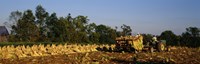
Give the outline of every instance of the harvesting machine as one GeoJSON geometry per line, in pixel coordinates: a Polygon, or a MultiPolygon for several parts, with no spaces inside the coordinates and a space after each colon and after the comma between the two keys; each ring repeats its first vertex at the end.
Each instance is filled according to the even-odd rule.
{"type": "MultiPolygon", "coordinates": [[[[154,43],[156,44],[144,45],[143,42],[143,36],[142,35],[138,35],[136,36],[125,36],[117,37],[116,40],[116,44],[115,48],[117,48],[114,50],[119,51],[127,51],[132,52],[132,51],[136,52],[144,50],[152,52],[157,51],[162,52],[160,51],[168,50],[170,49],[166,48],[166,41],[165,40],[161,40],[157,42],[154,43]]],[[[152,43],[154,42],[149,42],[152,43]]]]}

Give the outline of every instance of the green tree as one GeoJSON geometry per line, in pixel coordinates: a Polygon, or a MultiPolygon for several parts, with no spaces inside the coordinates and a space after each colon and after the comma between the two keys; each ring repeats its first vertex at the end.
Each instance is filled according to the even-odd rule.
{"type": "Polygon", "coordinates": [[[74,33],[74,30],[73,29],[74,29],[74,27],[71,27],[72,25],[70,25],[70,22],[67,20],[68,18],[64,18],[62,17],[59,20],[57,27],[58,27],[58,34],[61,34],[59,36],[61,41],[61,40],[65,42],[67,41],[73,42],[74,40],[73,40],[73,35],[76,36],[74,33]],[[72,29],[72,31],[71,30],[72,29]],[[73,34],[73,35],[72,34],[73,34]],[[69,35],[70,35],[70,36],[69,35]],[[71,39],[70,39],[71,38],[71,39]],[[71,41],[70,40],[71,40],[71,41]]]}
{"type": "Polygon", "coordinates": [[[88,42],[89,40],[87,36],[86,29],[87,28],[86,25],[88,24],[89,18],[88,20],[87,16],[80,16],[82,15],[78,16],[77,17],[73,19],[73,22],[75,29],[76,38],[73,39],[77,39],[74,41],[79,42],[88,42]]]}
{"type": "Polygon", "coordinates": [[[17,27],[17,21],[18,23],[19,19],[21,19],[23,15],[22,16],[23,13],[19,11],[13,11],[12,13],[11,11],[9,18],[9,22],[5,22],[4,24],[9,28],[11,28],[10,32],[12,33],[9,35],[8,41],[14,42],[12,41],[18,41],[18,40],[16,36],[16,29],[17,31],[16,25],[17,27]]]}
{"type": "Polygon", "coordinates": [[[186,28],[186,32],[190,34],[191,37],[200,37],[200,29],[196,27],[188,27],[190,28],[186,28]]]}
{"type": "Polygon", "coordinates": [[[91,42],[96,43],[94,42],[99,42],[99,37],[100,37],[99,33],[97,33],[95,32],[96,24],[94,23],[90,23],[92,24],[89,24],[85,27],[87,27],[86,31],[88,35],[88,37],[90,41],[91,42]]]}
{"type": "Polygon", "coordinates": [[[131,34],[132,30],[130,26],[124,24],[121,26],[122,32],[122,36],[132,35],[131,34]]]}
{"type": "Polygon", "coordinates": [[[35,24],[35,18],[31,10],[28,10],[23,13],[23,17],[20,19],[19,20],[17,23],[17,24],[15,28],[16,34],[20,41],[30,41],[28,42],[36,41],[37,40],[39,35],[37,26],[35,24]]]}
{"type": "Polygon", "coordinates": [[[65,27],[67,28],[67,32],[66,33],[67,33],[67,36],[66,37],[67,37],[67,39],[69,42],[75,42],[75,40],[76,38],[75,37],[77,37],[77,35],[75,33],[76,32],[75,25],[74,25],[73,18],[72,18],[70,12],[66,18],[67,22],[64,23],[68,24],[68,26],[65,27]],[[74,37],[74,36],[76,36],[74,37]],[[75,39],[74,39],[75,38],[75,39]]]}
{"type": "Polygon", "coordinates": [[[99,34],[100,35],[99,40],[100,43],[115,43],[116,34],[116,30],[111,28],[111,27],[106,26],[101,24],[102,25],[98,25],[95,30],[95,32],[99,34]]]}
{"type": "Polygon", "coordinates": [[[196,27],[188,27],[190,28],[186,28],[186,32],[182,33],[182,36],[181,41],[184,45],[193,47],[197,47],[200,46],[200,42],[199,44],[200,40],[200,29],[196,27]]]}
{"type": "Polygon", "coordinates": [[[39,4],[36,8],[35,13],[36,18],[37,18],[36,22],[39,28],[40,34],[40,40],[43,41],[44,41],[44,37],[45,39],[47,35],[47,30],[45,29],[47,29],[45,24],[46,22],[47,17],[48,19],[48,12],[46,12],[46,10],[40,5],[39,4]]]}
{"type": "Polygon", "coordinates": [[[22,16],[23,13],[19,11],[15,11],[11,12],[11,13],[9,17],[9,21],[11,22],[5,22],[4,24],[8,25],[6,26],[12,29],[11,32],[12,35],[17,34],[15,33],[17,29],[16,28],[17,23],[19,20],[20,19],[21,19],[23,15],[22,16]]]}
{"type": "Polygon", "coordinates": [[[40,5],[39,4],[36,8],[35,12],[35,16],[33,15],[32,10],[27,10],[22,13],[22,12],[17,11],[11,12],[10,19],[10,21],[14,21],[10,27],[12,28],[11,32],[14,37],[11,37],[19,40],[17,41],[27,41],[31,42],[38,41],[43,41],[62,42],[74,42],[78,43],[83,42],[91,42],[110,43],[114,43],[117,36],[122,36],[131,35],[131,27],[124,24],[121,27],[122,31],[116,31],[118,30],[105,25],[97,25],[94,23],[88,24],[88,22],[89,20],[87,16],[84,16],[80,15],[76,17],[72,18],[70,13],[67,17],[59,17],[59,19],[56,15],[56,13],[53,13],[49,16],[48,12],[40,5]]]}
{"type": "Polygon", "coordinates": [[[49,37],[50,41],[56,42],[55,41],[57,37],[56,36],[60,33],[56,32],[58,31],[58,27],[56,26],[60,26],[58,24],[58,20],[59,20],[56,15],[56,13],[52,13],[47,19],[46,23],[48,30],[47,28],[48,35],[48,39],[49,37]]]}
{"type": "Polygon", "coordinates": [[[163,32],[162,32],[160,36],[161,41],[162,40],[166,40],[167,44],[170,45],[177,45],[178,41],[177,37],[171,30],[167,30],[163,32]]]}

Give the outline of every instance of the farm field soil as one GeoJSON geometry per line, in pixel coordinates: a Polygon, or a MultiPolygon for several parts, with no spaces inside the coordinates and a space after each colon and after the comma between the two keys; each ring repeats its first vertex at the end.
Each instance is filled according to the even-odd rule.
{"type": "Polygon", "coordinates": [[[200,64],[200,48],[195,48],[179,47],[175,47],[169,52],[157,52],[151,53],[147,52],[131,53],[126,52],[122,53],[114,52],[106,52],[102,51],[83,53],[77,53],[62,55],[43,56],[41,57],[28,57],[24,58],[8,59],[0,59],[0,64],[137,64],[135,63],[144,64],[152,63],[159,64],[179,64],[200,64]]]}

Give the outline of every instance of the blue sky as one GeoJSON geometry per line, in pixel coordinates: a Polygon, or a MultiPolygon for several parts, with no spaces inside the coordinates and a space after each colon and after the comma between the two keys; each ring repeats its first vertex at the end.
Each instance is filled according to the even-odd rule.
{"type": "Polygon", "coordinates": [[[67,16],[68,13],[72,13],[70,14],[74,17],[81,15],[87,16],[91,20],[88,22],[93,22],[97,24],[103,24],[108,25],[112,27],[117,26],[121,26],[123,23],[132,27],[133,33],[148,33],[153,34],[160,35],[160,33],[166,30],[171,30],[176,34],[180,34],[185,31],[185,28],[192,26],[194,26],[200,28],[200,0],[122,0],[92,0],[2,0],[0,3],[0,25],[4,25],[3,23],[7,21],[8,21],[9,16],[10,12],[18,10],[20,11],[24,11],[28,9],[35,11],[36,6],[40,4],[41,5],[46,9],[49,13],[56,12],[59,17],[63,16],[67,16]]]}

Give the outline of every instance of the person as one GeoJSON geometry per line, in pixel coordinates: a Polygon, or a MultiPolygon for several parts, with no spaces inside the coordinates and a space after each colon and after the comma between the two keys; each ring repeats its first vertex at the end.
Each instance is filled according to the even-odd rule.
{"type": "Polygon", "coordinates": [[[140,35],[139,31],[138,34],[137,33],[136,37],[137,39],[140,35]]]}
{"type": "Polygon", "coordinates": [[[152,39],[153,41],[157,42],[158,41],[156,36],[154,35],[152,39]]]}
{"type": "Polygon", "coordinates": [[[152,44],[156,44],[158,41],[156,36],[154,35],[152,39],[153,43],[152,41],[152,44]]]}

